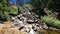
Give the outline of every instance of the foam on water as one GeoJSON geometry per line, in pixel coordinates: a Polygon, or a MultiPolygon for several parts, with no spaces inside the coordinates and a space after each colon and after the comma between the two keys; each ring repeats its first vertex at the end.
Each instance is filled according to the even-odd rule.
{"type": "Polygon", "coordinates": [[[35,34],[35,32],[32,28],[32,25],[30,25],[31,30],[30,30],[29,34],[35,34]]]}

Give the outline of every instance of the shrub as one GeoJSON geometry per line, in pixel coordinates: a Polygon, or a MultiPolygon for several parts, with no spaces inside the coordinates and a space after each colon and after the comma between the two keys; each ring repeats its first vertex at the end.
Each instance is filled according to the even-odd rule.
{"type": "Polygon", "coordinates": [[[1,10],[0,13],[0,21],[6,21],[8,17],[9,16],[7,12],[4,12],[4,14],[1,10]]]}
{"type": "Polygon", "coordinates": [[[43,21],[49,25],[52,25],[57,27],[60,28],[60,21],[55,18],[50,17],[46,16],[45,15],[42,19],[43,21]]]}
{"type": "Polygon", "coordinates": [[[17,15],[18,13],[18,11],[17,6],[12,6],[11,5],[9,14],[12,15],[17,15]]]}
{"type": "Polygon", "coordinates": [[[17,15],[18,13],[18,11],[14,10],[12,10],[8,13],[12,15],[17,15]]]}
{"type": "Polygon", "coordinates": [[[2,8],[2,4],[0,2],[0,10],[2,8]]]}

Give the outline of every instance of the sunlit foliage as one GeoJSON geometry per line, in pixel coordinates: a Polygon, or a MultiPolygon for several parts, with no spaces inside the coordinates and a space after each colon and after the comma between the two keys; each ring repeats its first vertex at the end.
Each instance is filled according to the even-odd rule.
{"type": "Polygon", "coordinates": [[[58,28],[60,28],[60,21],[55,18],[47,16],[44,16],[43,19],[43,21],[49,25],[56,26],[58,28]]]}

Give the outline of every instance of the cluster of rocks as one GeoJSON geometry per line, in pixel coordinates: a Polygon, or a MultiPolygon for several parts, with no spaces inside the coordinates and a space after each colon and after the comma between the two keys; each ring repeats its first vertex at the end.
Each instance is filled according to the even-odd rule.
{"type": "Polygon", "coordinates": [[[34,13],[27,11],[23,13],[16,16],[15,17],[11,16],[12,22],[13,20],[15,24],[15,22],[20,24],[21,25],[29,23],[29,24],[38,22],[40,19],[36,18],[37,15],[34,13]],[[36,16],[35,17],[35,15],[36,15],[36,16]]]}
{"type": "Polygon", "coordinates": [[[42,26],[38,24],[35,24],[40,20],[36,14],[28,11],[27,11],[23,13],[13,17],[12,15],[11,18],[13,22],[14,22],[16,26],[19,30],[24,31],[28,33],[32,34],[36,34],[35,33],[35,31],[39,31],[37,30],[42,29],[42,26]],[[34,33],[33,33],[33,32],[34,32],[34,33]]]}
{"type": "MultiPolygon", "coordinates": [[[[44,23],[40,24],[42,23],[38,24],[36,23],[40,21],[42,21],[37,17],[39,16],[35,14],[35,13],[27,11],[26,11],[23,13],[13,17],[12,15],[11,18],[12,20],[15,24],[15,28],[19,29],[19,30],[27,33],[28,34],[38,34],[36,32],[43,29],[49,29],[49,27],[44,23]]],[[[51,29],[51,28],[50,27],[50,29],[51,29]]]]}

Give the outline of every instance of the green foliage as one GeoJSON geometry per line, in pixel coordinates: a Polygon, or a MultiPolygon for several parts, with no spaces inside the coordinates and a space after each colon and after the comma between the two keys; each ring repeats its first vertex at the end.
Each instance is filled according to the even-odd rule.
{"type": "Polygon", "coordinates": [[[45,12],[43,11],[45,7],[46,8],[47,8],[54,11],[56,10],[57,11],[60,13],[60,0],[30,0],[33,2],[31,3],[35,10],[34,12],[38,14],[38,15],[45,14],[41,12],[45,12]]]}
{"type": "Polygon", "coordinates": [[[32,10],[33,8],[31,4],[25,4],[21,7],[22,6],[18,6],[18,9],[19,13],[23,13],[23,12],[28,10],[32,10]]]}
{"type": "Polygon", "coordinates": [[[8,20],[10,14],[15,15],[19,14],[18,13],[18,9],[16,7],[18,6],[14,6],[10,4],[9,4],[8,0],[0,0],[0,21],[4,21],[8,20]]]}
{"type": "Polygon", "coordinates": [[[40,8],[41,6],[41,1],[39,0],[30,0],[32,1],[32,5],[36,8],[40,8]]]}
{"type": "Polygon", "coordinates": [[[9,14],[6,12],[2,13],[4,12],[0,11],[0,21],[6,21],[8,18],[9,14]]]}
{"type": "Polygon", "coordinates": [[[17,15],[19,13],[15,10],[12,10],[8,13],[12,15],[17,15]]]}
{"type": "Polygon", "coordinates": [[[31,3],[34,8],[34,11],[32,12],[34,12],[40,16],[41,15],[43,15],[43,13],[42,13],[45,6],[45,4],[41,1],[43,0],[30,0],[33,2],[31,3]]]}
{"type": "Polygon", "coordinates": [[[39,8],[44,9],[44,7],[48,7],[49,4],[50,6],[51,0],[30,0],[32,1],[32,5],[36,8],[39,8]]]}
{"type": "Polygon", "coordinates": [[[6,21],[7,20],[9,15],[7,11],[8,7],[7,6],[7,0],[0,0],[0,21],[6,21]]]}
{"type": "Polygon", "coordinates": [[[0,2],[0,10],[2,8],[2,4],[0,2]]]}
{"type": "Polygon", "coordinates": [[[49,24],[50,25],[56,26],[56,27],[60,28],[60,21],[52,17],[44,16],[43,19],[44,22],[49,24]]]}
{"type": "Polygon", "coordinates": [[[19,7],[18,5],[18,11],[19,13],[23,13],[24,10],[23,7],[19,7]]]}

